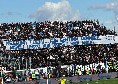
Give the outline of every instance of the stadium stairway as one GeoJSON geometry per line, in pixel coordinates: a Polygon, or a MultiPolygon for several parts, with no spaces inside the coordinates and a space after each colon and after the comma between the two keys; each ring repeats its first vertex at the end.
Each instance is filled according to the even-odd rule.
{"type": "Polygon", "coordinates": [[[1,39],[0,40],[0,52],[3,51],[4,51],[4,45],[1,39]]]}
{"type": "Polygon", "coordinates": [[[0,63],[1,65],[1,61],[4,57],[3,56],[3,52],[5,51],[5,47],[2,40],[0,38],[0,63]]]}

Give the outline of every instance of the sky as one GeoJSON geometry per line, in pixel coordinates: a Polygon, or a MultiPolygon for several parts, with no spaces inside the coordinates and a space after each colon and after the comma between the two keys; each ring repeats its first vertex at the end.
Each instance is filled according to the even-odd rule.
{"type": "Polygon", "coordinates": [[[117,32],[118,28],[118,0],[0,0],[0,23],[8,23],[15,22],[13,23],[20,22],[30,22],[39,21],[52,20],[50,21],[58,20],[62,21],[73,20],[93,20],[95,19],[96,20],[98,19],[100,23],[107,27],[107,28],[112,30],[114,27],[115,26],[117,32]]]}

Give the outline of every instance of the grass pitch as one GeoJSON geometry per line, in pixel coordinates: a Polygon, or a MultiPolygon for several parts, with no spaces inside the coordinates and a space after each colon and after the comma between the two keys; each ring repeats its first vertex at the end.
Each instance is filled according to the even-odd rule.
{"type": "Polygon", "coordinates": [[[66,83],[69,84],[118,84],[118,78],[113,78],[111,79],[106,79],[98,80],[88,81],[87,83],[87,81],[75,83],[66,83]]]}

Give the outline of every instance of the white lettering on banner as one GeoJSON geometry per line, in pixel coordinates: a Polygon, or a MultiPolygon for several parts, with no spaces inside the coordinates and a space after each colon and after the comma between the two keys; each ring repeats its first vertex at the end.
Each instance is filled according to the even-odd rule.
{"type": "Polygon", "coordinates": [[[77,70],[79,67],[80,71],[84,71],[88,69],[89,70],[91,70],[93,68],[95,71],[98,65],[100,65],[102,70],[102,68],[106,68],[105,67],[104,63],[97,63],[99,64],[94,63],[93,64],[85,65],[86,66],[81,65],[77,65],[76,68],[77,70]]]}
{"type": "Polygon", "coordinates": [[[27,49],[27,45],[24,45],[24,49],[27,49]]]}
{"type": "Polygon", "coordinates": [[[58,41],[55,43],[61,43],[60,38],[54,38],[58,41]]]}
{"type": "Polygon", "coordinates": [[[82,72],[83,71],[85,70],[85,66],[80,67],[82,72]]]}
{"type": "Polygon", "coordinates": [[[28,46],[29,44],[30,46],[30,41],[29,40],[26,41],[28,46]]]}
{"type": "Polygon", "coordinates": [[[33,49],[40,49],[38,47],[40,46],[38,45],[35,46],[34,44],[33,49]]]}
{"type": "Polygon", "coordinates": [[[40,44],[40,41],[39,40],[35,40],[34,39],[33,44],[40,44]]]}
{"type": "Polygon", "coordinates": [[[13,43],[13,41],[11,41],[7,44],[10,45],[14,44],[13,43]]]}
{"type": "Polygon", "coordinates": [[[44,39],[44,44],[49,44],[50,43],[50,39],[44,39]]]}
{"type": "Polygon", "coordinates": [[[85,70],[90,70],[90,66],[88,65],[86,65],[85,68],[85,70]]]}
{"type": "Polygon", "coordinates": [[[62,46],[66,46],[71,45],[69,46],[80,45],[97,44],[108,44],[112,43],[110,44],[118,43],[118,39],[117,41],[118,36],[108,35],[106,36],[88,36],[78,37],[74,37],[58,38],[46,39],[40,40],[36,40],[28,41],[30,40],[22,41],[3,41],[4,45],[6,46],[6,50],[12,50],[10,49],[14,50],[27,49],[34,49],[38,47],[34,47],[35,46],[41,45],[37,48],[39,49],[42,48],[49,48],[62,46]],[[25,46],[26,44],[27,46],[27,47],[25,46]],[[33,45],[33,46],[29,46],[32,45],[33,45]]]}
{"type": "Polygon", "coordinates": [[[34,40],[30,40],[30,45],[32,45],[34,40]]]}
{"type": "Polygon", "coordinates": [[[50,39],[44,39],[44,46],[45,44],[47,48],[49,43],[50,45],[50,39]]]}
{"type": "Polygon", "coordinates": [[[93,69],[97,69],[95,67],[95,63],[93,63],[92,66],[93,69]]]}
{"type": "Polygon", "coordinates": [[[110,41],[115,41],[115,36],[113,35],[106,35],[106,39],[110,41]]]}
{"type": "Polygon", "coordinates": [[[43,44],[40,44],[40,48],[43,48],[43,44]]]}
{"type": "Polygon", "coordinates": [[[90,66],[90,70],[93,68],[91,63],[90,66]]]}

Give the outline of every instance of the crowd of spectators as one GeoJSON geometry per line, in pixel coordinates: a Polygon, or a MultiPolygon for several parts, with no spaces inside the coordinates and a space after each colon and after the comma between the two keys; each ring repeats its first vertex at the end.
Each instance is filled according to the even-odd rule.
{"type": "Polygon", "coordinates": [[[67,37],[71,37],[88,36],[100,36],[100,35],[104,36],[110,34],[110,35],[114,35],[115,33],[112,29],[112,31],[106,29],[108,28],[104,27],[106,26],[100,25],[98,19],[97,21],[93,20],[95,21],[89,20],[90,21],[85,20],[87,21],[73,21],[63,22],[55,21],[53,22],[49,21],[41,22],[37,22],[31,23],[33,22],[27,23],[9,23],[11,24],[6,23],[0,24],[0,30],[1,36],[0,36],[1,38],[6,40],[9,41],[15,41],[28,40],[35,39],[33,40],[38,40],[48,38],[54,38],[67,37]]]}
{"type": "Polygon", "coordinates": [[[9,68],[12,66],[10,64],[12,64],[14,63],[11,63],[15,61],[14,65],[13,66],[18,68],[15,69],[19,69],[19,64],[20,66],[21,64],[20,69],[26,68],[26,58],[28,61],[28,67],[30,67],[29,62],[29,57],[31,57],[31,67],[34,68],[41,67],[52,66],[67,65],[75,64],[78,65],[85,65],[95,63],[101,63],[99,62],[105,63],[106,61],[110,61],[114,62],[118,59],[117,54],[118,56],[118,48],[117,44],[110,44],[106,45],[106,44],[99,45],[93,44],[95,45],[83,45],[69,46],[53,48],[46,49],[34,50],[29,50],[13,51],[5,51],[7,52],[3,54],[4,56],[4,60],[6,64],[6,65],[4,64],[5,67],[8,67],[8,64],[10,65],[9,68]]]}
{"type": "MultiPolygon", "coordinates": [[[[36,49],[24,50],[15,50],[17,51],[4,50],[0,58],[1,63],[0,64],[8,70],[15,70],[29,68],[37,68],[49,66],[57,67],[57,68],[61,65],[72,65],[70,64],[79,65],[85,65],[95,63],[100,63],[100,62],[104,63],[107,61],[109,61],[114,62],[118,60],[118,45],[116,44],[94,44],[92,45],[81,45],[69,46],[55,47],[46,49],[46,48],[35,50],[36,49]]],[[[0,39],[8,41],[12,41],[31,40],[37,40],[44,39],[49,38],[47,39],[54,38],[75,37],[88,36],[97,36],[114,35],[118,35],[112,29],[112,31],[107,29],[105,26],[101,25],[100,25],[98,20],[96,21],[88,20],[90,21],[85,20],[87,21],[77,21],[61,22],[57,21],[51,22],[51,21],[28,23],[9,23],[11,24],[6,23],[0,24],[0,39]]]]}

